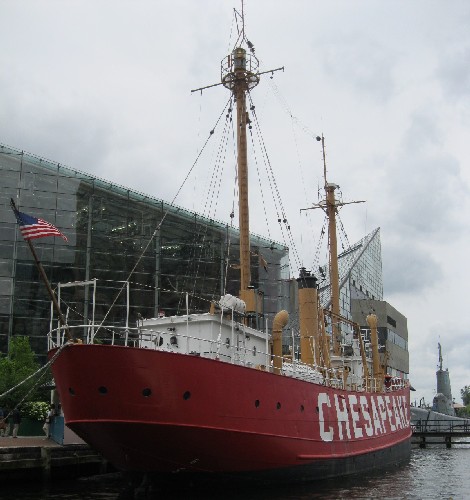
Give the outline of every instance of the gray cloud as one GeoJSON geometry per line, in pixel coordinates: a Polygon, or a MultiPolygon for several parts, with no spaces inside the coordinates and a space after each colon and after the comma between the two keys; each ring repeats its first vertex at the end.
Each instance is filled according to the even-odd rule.
{"type": "Polygon", "coordinates": [[[449,51],[440,61],[436,73],[440,81],[445,97],[454,101],[464,100],[469,102],[470,98],[469,90],[470,88],[470,46],[459,46],[452,51],[449,51]]]}
{"type": "Polygon", "coordinates": [[[427,113],[417,112],[412,115],[410,126],[404,135],[402,152],[394,159],[389,161],[386,189],[390,200],[388,223],[396,232],[404,237],[416,239],[430,245],[443,238],[449,237],[451,233],[458,233],[465,222],[458,217],[458,212],[464,205],[464,201],[469,191],[461,172],[458,160],[444,147],[442,137],[444,136],[436,125],[435,117],[427,113]]]}
{"type": "Polygon", "coordinates": [[[389,100],[395,91],[395,84],[392,72],[396,56],[391,50],[376,39],[372,39],[356,31],[356,33],[342,35],[339,39],[327,41],[323,49],[323,61],[324,69],[328,76],[343,85],[351,85],[356,93],[363,98],[371,99],[381,102],[389,100]]]}
{"type": "Polygon", "coordinates": [[[413,241],[404,237],[399,239],[396,243],[386,240],[382,247],[384,291],[384,294],[388,297],[398,294],[412,295],[430,288],[437,284],[442,278],[443,272],[441,267],[430,254],[429,252],[416,246],[413,241]]]}

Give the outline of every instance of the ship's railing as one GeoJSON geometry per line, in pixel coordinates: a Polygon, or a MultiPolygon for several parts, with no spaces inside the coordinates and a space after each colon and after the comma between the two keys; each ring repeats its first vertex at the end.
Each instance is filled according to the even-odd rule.
{"type": "Polygon", "coordinates": [[[392,377],[389,382],[385,381],[385,391],[387,392],[391,392],[404,389],[405,388],[409,386],[409,381],[405,379],[403,379],[399,377],[392,377]]]}
{"type": "MultiPolygon", "coordinates": [[[[166,330],[133,328],[112,326],[102,327],[99,334],[88,325],[68,325],[68,332],[75,340],[69,341],[64,327],[57,328],[50,331],[48,335],[48,349],[52,349],[69,342],[83,344],[98,344],[151,349],[176,353],[193,355],[262,370],[272,372],[274,356],[268,352],[258,350],[257,362],[250,361],[252,357],[252,347],[248,348],[242,345],[227,345],[219,339],[205,338],[177,332],[170,333],[166,330]]],[[[294,358],[287,361],[283,355],[282,375],[340,389],[364,390],[362,376],[350,374],[345,384],[341,370],[333,368],[327,369],[320,366],[309,366],[294,358]]],[[[386,389],[391,391],[401,389],[407,381],[398,379],[386,389]]],[[[372,379],[370,385],[371,391],[378,391],[380,386],[379,380],[372,379]]]]}
{"type": "MultiPolygon", "coordinates": [[[[219,340],[210,339],[173,332],[169,335],[167,331],[152,329],[129,328],[112,326],[103,328],[99,335],[90,329],[84,337],[83,332],[87,329],[87,325],[68,325],[68,332],[73,337],[78,336],[72,341],[68,340],[65,328],[61,327],[51,330],[48,335],[48,349],[57,348],[65,343],[110,345],[128,347],[142,347],[144,344],[146,348],[170,352],[199,356],[266,371],[272,372],[274,356],[270,353],[258,350],[258,359],[263,358],[265,363],[254,363],[249,360],[252,355],[252,348],[247,348],[241,345],[237,346],[233,345],[229,346],[219,340]],[[188,349],[191,344],[192,349],[188,349]]],[[[343,388],[343,381],[338,371],[333,369],[325,370],[320,367],[311,367],[295,359],[283,364],[282,375],[338,388],[343,388]]]]}

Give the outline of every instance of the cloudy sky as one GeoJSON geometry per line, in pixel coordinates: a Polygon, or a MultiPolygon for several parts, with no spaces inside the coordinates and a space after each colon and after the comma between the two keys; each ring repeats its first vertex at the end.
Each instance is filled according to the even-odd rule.
{"type": "MultiPolygon", "coordinates": [[[[470,384],[469,230],[470,34],[470,3],[466,0],[329,0],[245,0],[246,34],[255,47],[262,71],[285,66],[285,71],[266,76],[252,93],[260,128],[301,264],[312,268],[323,214],[299,211],[315,202],[323,171],[321,150],[314,136],[325,134],[329,180],[340,185],[344,200],[368,200],[365,204],[347,206],[340,213],[350,243],[356,241],[375,228],[381,226],[384,278],[384,298],[408,318],[411,380],[417,391],[412,397],[433,400],[438,341],[443,345],[444,366],[449,368],[454,396],[460,401],[460,388],[470,384]]],[[[0,142],[168,201],[173,200],[227,101],[230,93],[221,86],[193,95],[189,90],[220,81],[220,61],[232,50],[236,29],[233,8],[240,10],[240,1],[229,0],[1,0],[0,142]]],[[[175,203],[201,213],[207,206],[207,173],[217,161],[222,127],[220,123],[175,203]]],[[[283,242],[276,214],[265,217],[262,200],[269,209],[270,186],[260,157],[251,155],[252,165],[259,165],[262,195],[251,189],[254,205],[250,215],[253,231],[283,242]]],[[[229,160],[223,174],[229,188],[221,189],[216,218],[228,222],[234,193],[233,160],[229,160]]],[[[251,176],[257,186],[257,168],[252,167],[251,176]]]]}

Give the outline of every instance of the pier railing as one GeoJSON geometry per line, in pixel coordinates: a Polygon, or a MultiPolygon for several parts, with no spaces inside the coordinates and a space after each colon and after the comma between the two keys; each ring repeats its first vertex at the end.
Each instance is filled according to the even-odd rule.
{"type": "Polygon", "coordinates": [[[470,435],[470,420],[466,420],[462,421],[458,420],[424,419],[421,419],[416,421],[412,422],[412,429],[414,434],[423,433],[427,433],[431,434],[440,433],[451,433],[455,434],[460,433],[470,435]]]}
{"type": "Polygon", "coordinates": [[[456,420],[422,419],[411,422],[412,432],[412,444],[418,444],[420,448],[426,448],[427,445],[444,445],[448,448],[451,448],[453,444],[466,445],[470,444],[470,420],[456,420]]]}

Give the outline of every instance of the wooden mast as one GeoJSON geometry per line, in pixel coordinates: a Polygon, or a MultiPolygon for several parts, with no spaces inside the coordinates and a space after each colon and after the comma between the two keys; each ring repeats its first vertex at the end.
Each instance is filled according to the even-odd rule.
{"type": "Polygon", "coordinates": [[[240,239],[240,286],[241,292],[247,290],[251,284],[250,259],[249,216],[248,189],[248,175],[247,142],[246,130],[247,124],[246,99],[247,84],[246,77],[246,51],[240,47],[234,50],[235,68],[235,84],[233,89],[233,93],[236,101],[237,117],[237,156],[239,199],[239,217],[240,239]]]}
{"type": "Polygon", "coordinates": [[[324,169],[324,186],[326,197],[326,211],[328,219],[329,262],[330,280],[332,321],[333,354],[337,356],[340,355],[341,327],[338,318],[340,317],[339,294],[339,277],[338,258],[337,243],[336,220],[337,206],[335,196],[335,191],[338,186],[327,182],[326,171],[326,160],[324,139],[323,134],[321,138],[324,169]]]}
{"type": "Polygon", "coordinates": [[[259,63],[254,54],[254,46],[245,38],[244,24],[243,1],[241,18],[242,30],[239,36],[240,44],[245,42],[252,54],[248,54],[246,50],[240,46],[233,49],[232,53],[222,60],[221,69],[221,83],[195,89],[190,92],[200,91],[220,84],[232,91],[236,105],[237,119],[237,162],[239,197],[240,260],[240,298],[246,302],[246,312],[257,312],[255,292],[251,286],[250,253],[249,209],[248,196],[248,171],[247,148],[247,134],[246,127],[250,122],[246,108],[246,94],[259,83],[261,74],[270,73],[285,69],[282,67],[262,72],[258,71],[259,63]]]}
{"type": "Polygon", "coordinates": [[[340,290],[336,223],[336,215],[339,207],[352,203],[362,203],[363,201],[344,202],[336,200],[335,195],[335,191],[339,186],[332,183],[328,183],[327,178],[325,143],[323,135],[315,137],[317,141],[321,141],[323,158],[325,199],[319,203],[310,208],[300,210],[306,210],[320,208],[326,213],[328,220],[328,231],[329,265],[330,291],[331,294],[329,303],[331,312],[333,355],[337,356],[341,355],[341,325],[339,320],[340,316],[340,290]]]}
{"type": "MultiPolygon", "coordinates": [[[[251,285],[250,256],[249,206],[248,195],[247,127],[249,120],[246,108],[246,93],[259,83],[258,61],[254,54],[247,54],[246,50],[239,46],[234,49],[231,54],[222,62],[222,84],[232,91],[236,103],[237,119],[237,158],[239,201],[240,258],[240,297],[246,304],[246,313],[252,313],[257,311],[255,293],[251,285]]],[[[244,35],[244,30],[242,34],[242,42],[244,35]]]]}
{"type": "Polygon", "coordinates": [[[332,330],[333,338],[333,351],[334,355],[340,355],[340,350],[341,328],[337,319],[340,315],[339,296],[339,279],[338,258],[337,245],[336,222],[336,209],[335,190],[337,186],[334,184],[325,184],[327,212],[328,218],[329,259],[331,294],[331,310],[333,314],[332,330]]]}

